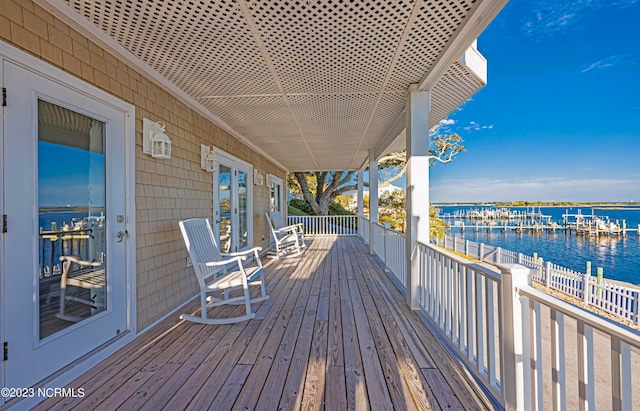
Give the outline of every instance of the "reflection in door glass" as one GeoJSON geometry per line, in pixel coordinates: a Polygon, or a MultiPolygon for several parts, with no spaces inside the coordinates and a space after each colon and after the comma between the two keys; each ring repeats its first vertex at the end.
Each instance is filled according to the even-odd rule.
{"type": "Polygon", "coordinates": [[[220,248],[222,252],[230,252],[231,250],[231,201],[231,168],[220,164],[219,171],[219,186],[218,190],[219,196],[219,210],[220,214],[219,218],[220,234],[220,248]]]}
{"type": "Polygon", "coordinates": [[[105,217],[105,123],[39,99],[38,104],[38,207],[39,227],[37,235],[38,240],[38,269],[39,335],[42,339],[106,310],[105,217]]]}
{"type": "Polygon", "coordinates": [[[239,213],[239,240],[238,249],[241,249],[247,246],[248,242],[248,215],[247,202],[248,198],[247,177],[247,172],[238,171],[238,191],[239,213]]]}

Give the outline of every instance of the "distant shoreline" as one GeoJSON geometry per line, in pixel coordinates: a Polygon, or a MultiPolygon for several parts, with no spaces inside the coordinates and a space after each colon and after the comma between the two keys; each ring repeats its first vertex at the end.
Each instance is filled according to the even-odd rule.
{"type": "Polygon", "coordinates": [[[433,206],[464,206],[487,207],[555,207],[559,208],[574,207],[594,208],[601,207],[613,208],[612,207],[624,208],[632,206],[640,207],[640,203],[636,202],[594,202],[576,203],[554,202],[496,202],[492,203],[480,202],[473,203],[473,202],[458,203],[454,202],[448,203],[432,203],[433,206]]]}
{"type": "MultiPolygon", "coordinates": [[[[40,207],[39,214],[50,213],[84,213],[89,211],[89,207],[85,206],[53,206],[49,207],[40,207]]],[[[99,207],[92,207],[91,210],[94,211],[104,211],[104,206],[99,207]]]]}

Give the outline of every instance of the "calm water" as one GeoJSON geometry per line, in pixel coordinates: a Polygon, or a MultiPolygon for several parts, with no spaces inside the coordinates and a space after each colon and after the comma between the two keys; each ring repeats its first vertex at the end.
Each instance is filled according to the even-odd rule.
{"type": "MultiPolygon", "coordinates": [[[[451,234],[469,240],[484,243],[529,255],[537,252],[542,259],[585,273],[586,262],[591,260],[593,276],[597,267],[604,267],[604,277],[636,284],[640,284],[640,243],[637,233],[631,231],[626,238],[605,236],[597,239],[566,234],[561,230],[551,233],[516,233],[509,229],[505,234],[500,230],[495,229],[490,232],[483,230],[476,232],[467,229],[463,234],[460,229],[452,226],[451,234]]],[[[637,228],[640,223],[640,207],[629,207],[616,209],[566,208],[540,207],[541,212],[552,217],[552,221],[562,223],[562,214],[568,210],[570,214],[577,214],[579,209],[582,214],[589,215],[608,216],[612,222],[626,220],[627,228],[637,228]]],[[[440,206],[441,213],[452,213],[456,210],[472,209],[480,209],[484,207],[440,206]]],[[[525,208],[512,207],[513,210],[527,211],[525,208]]]]}

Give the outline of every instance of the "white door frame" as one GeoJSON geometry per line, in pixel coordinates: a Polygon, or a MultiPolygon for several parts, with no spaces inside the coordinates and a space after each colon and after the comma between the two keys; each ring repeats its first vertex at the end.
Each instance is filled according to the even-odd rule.
{"type": "MultiPolygon", "coordinates": [[[[284,194],[284,184],[283,180],[279,177],[272,174],[268,174],[268,180],[271,180],[272,184],[279,185],[280,187],[280,194],[279,203],[280,209],[274,211],[279,211],[282,219],[285,225],[288,225],[288,205],[286,202],[286,197],[284,194]]],[[[275,246],[275,241],[273,235],[270,235],[270,246],[275,246]]],[[[271,187],[269,187],[269,202],[271,202],[271,187]]],[[[269,204],[269,212],[271,212],[271,204],[269,204]]]]}
{"type": "MultiPolygon", "coordinates": [[[[239,167],[245,168],[247,172],[247,246],[243,249],[253,248],[253,165],[250,163],[223,151],[216,148],[214,154],[214,158],[215,164],[213,178],[213,216],[214,232],[219,243],[219,236],[220,232],[219,223],[215,223],[220,219],[216,217],[216,213],[219,209],[218,187],[219,185],[219,165],[223,164],[230,167],[235,171],[239,167]]],[[[231,196],[237,200],[237,183],[232,185],[232,191],[231,196]]],[[[231,241],[237,241],[237,238],[231,241]]]]}
{"type": "MultiPolygon", "coordinates": [[[[126,102],[47,63],[22,51],[3,41],[0,41],[0,60],[6,60],[33,72],[47,79],[125,112],[125,124],[126,128],[125,143],[125,157],[124,161],[126,181],[125,192],[126,227],[129,237],[126,247],[126,297],[127,329],[124,334],[113,343],[82,360],[73,363],[73,367],[68,367],[56,373],[54,378],[48,380],[41,386],[54,388],[64,386],[134,339],[136,334],[136,293],[135,258],[136,254],[135,233],[135,106],[126,102]]],[[[4,317],[0,317],[0,342],[6,341],[4,317]]],[[[44,399],[34,399],[20,401],[20,405],[31,406],[44,399]]],[[[3,362],[0,374],[0,385],[5,387],[5,367],[3,362]]],[[[8,307],[4,307],[4,298],[0,292],[0,305],[3,314],[7,312],[8,307]]],[[[0,124],[0,133],[4,133],[4,112],[0,124]]],[[[4,74],[0,63],[0,80],[4,83],[4,74]]],[[[0,257],[4,257],[4,238],[0,243],[2,247],[0,257]]],[[[0,273],[0,285],[4,285],[5,275],[0,273]]],[[[0,180],[2,191],[4,190],[4,180],[0,180]]],[[[1,134],[0,140],[4,145],[4,135],[1,134]]],[[[8,92],[8,105],[12,100],[8,92]]],[[[4,201],[0,205],[4,214],[4,201]]],[[[5,262],[3,258],[0,263],[3,267],[5,262]]],[[[0,397],[0,406],[5,401],[0,397]]],[[[4,200],[0,193],[0,200],[4,200]]]]}

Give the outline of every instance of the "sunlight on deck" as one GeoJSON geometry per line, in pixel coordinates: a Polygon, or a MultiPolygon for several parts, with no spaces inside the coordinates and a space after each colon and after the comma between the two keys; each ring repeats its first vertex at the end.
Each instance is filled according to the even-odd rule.
{"type": "MultiPolygon", "coordinates": [[[[198,312],[198,301],[193,301],[185,308],[143,334],[135,341],[68,386],[85,389],[85,398],[51,398],[36,408],[41,410],[94,409],[215,409],[374,409],[486,409],[486,402],[470,387],[417,314],[407,307],[401,294],[358,237],[318,237],[309,241],[309,248],[302,257],[288,260],[264,259],[270,299],[255,305],[256,319],[230,325],[202,325],[178,320],[180,312],[198,312]]],[[[218,307],[209,311],[211,316],[233,315],[243,307],[218,307]]]]}

